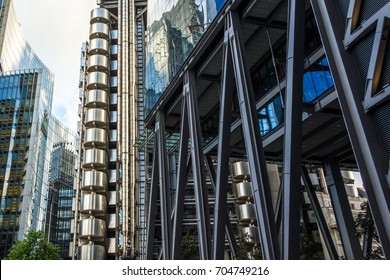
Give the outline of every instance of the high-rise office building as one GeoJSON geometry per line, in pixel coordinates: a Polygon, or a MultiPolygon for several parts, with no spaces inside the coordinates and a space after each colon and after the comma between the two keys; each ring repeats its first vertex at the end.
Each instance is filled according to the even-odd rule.
{"type": "Polygon", "coordinates": [[[54,76],[37,56],[23,36],[20,25],[17,20],[12,1],[4,0],[0,2],[0,66],[1,70],[0,81],[0,183],[1,191],[0,214],[0,233],[1,237],[0,252],[0,257],[5,257],[9,249],[15,240],[22,240],[28,230],[45,230],[46,216],[52,217],[51,213],[47,211],[49,183],[49,176],[57,171],[50,168],[50,162],[53,146],[62,141],[68,141],[69,131],[59,127],[61,126],[55,118],[51,115],[52,107],[54,76]]]}
{"type": "Polygon", "coordinates": [[[139,244],[143,238],[143,224],[138,220],[143,218],[142,214],[138,214],[144,203],[144,192],[145,174],[144,166],[145,156],[134,147],[136,136],[143,131],[144,110],[143,97],[143,47],[145,27],[145,1],[98,1],[99,7],[91,11],[90,32],[89,41],[83,44],[80,83],[80,119],[78,132],[80,141],[78,157],[78,172],[75,186],[76,191],[73,250],[72,257],[76,259],[117,259],[136,258],[139,253],[139,244]]]}

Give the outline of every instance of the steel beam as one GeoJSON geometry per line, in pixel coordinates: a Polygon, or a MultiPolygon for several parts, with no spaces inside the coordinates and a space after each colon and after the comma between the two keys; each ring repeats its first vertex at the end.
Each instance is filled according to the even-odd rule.
{"type": "Polygon", "coordinates": [[[284,149],[283,160],[283,182],[282,233],[282,259],[299,259],[300,249],[300,211],[297,210],[300,206],[301,173],[300,168],[301,163],[302,139],[302,101],[303,83],[304,61],[305,0],[289,0],[288,26],[288,30],[286,88],[285,101],[284,149]]]}
{"type": "Polygon", "coordinates": [[[320,205],[315,191],[306,168],[302,165],[302,177],[312,208],[315,214],[318,225],[319,228],[325,243],[325,245],[331,259],[335,260],[339,259],[337,251],[332,238],[327,224],[325,219],[320,205]]]}
{"type": "MultiPolygon", "coordinates": [[[[153,248],[155,228],[155,220],[157,205],[157,199],[158,177],[158,160],[157,156],[153,156],[152,173],[150,189],[150,194],[148,204],[148,214],[147,225],[146,248],[146,260],[153,260],[153,248]]],[[[154,155],[158,154],[157,153],[157,141],[155,141],[154,150],[154,155]]]]}
{"type": "Polygon", "coordinates": [[[179,153],[178,164],[177,185],[176,189],[174,210],[175,212],[173,223],[172,252],[172,260],[180,259],[180,250],[182,233],[182,229],[184,210],[184,202],[188,173],[187,169],[188,151],[188,143],[189,137],[187,108],[186,101],[183,94],[182,99],[182,108],[181,127],[179,153]]]}
{"type": "Polygon", "coordinates": [[[231,121],[232,111],[232,101],[234,82],[232,59],[230,51],[229,40],[229,31],[225,30],[223,49],[223,55],[222,78],[220,100],[219,123],[219,130],[218,135],[219,143],[217,149],[217,166],[214,215],[214,226],[213,259],[224,259],[225,232],[227,208],[227,193],[229,170],[230,140],[231,121]]]}
{"type": "Polygon", "coordinates": [[[274,213],[272,203],[270,187],[260,131],[250,73],[245,60],[245,51],[242,40],[240,37],[240,25],[238,13],[231,11],[226,15],[228,17],[226,30],[229,30],[229,42],[231,50],[234,72],[242,122],[243,134],[250,170],[256,213],[262,244],[263,259],[279,259],[279,249],[278,238],[276,230],[274,213]]]}
{"type": "Polygon", "coordinates": [[[343,41],[345,33],[344,25],[340,16],[335,2],[330,0],[311,0],[313,9],[328,60],[338,97],[340,105],[358,166],[367,195],[370,208],[373,216],[384,253],[386,258],[390,260],[390,192],[389,183],[386,177],[388,170],[388,162],[385,161],[383,145],[379,138],[373,121],[371,116],[366,114],[362,103],[365,91],[355,64],[355,59],[352,53],[346,50],[343,41]]]}
{"type": "Polygon", "coordinates": [[[207,186],[206,183],[204,160],[201,132],[200,121],[198,109],[195,80],[194,73],[189,70],[185,72],[184,81],[184,94],[188,109],[188,118],[189,134],[191,141],[191,148],[192,172],[193,176],[196,205],[196,210],[198,222],[198,232],[200,256],[201,260],[207,260],[211,259],[211,229],[209,211],[207,186]]]}
{"type": "Polygon", "coordinates": [[[169,260],[171,247],[170,246],[171,232],[172,230],[170,214],[171,212],[169,179],[168,160],[168,156],[166,152],[165,125],[165,115],[163,111],[158,111],[156,118],[155,130],[156,136],[156,144],[158,147],[157,152],[154,156],[158,156],[159,178],[160,202],[161,227],[162,241],[162,258],[165,260],[169,260]]]}
{"type": "Polygon", "coordinates": [[[346,259],[351,260],[363,259],[363,256],[356,230],[352,214],[347,196],[343,179],[336,158],[330,158],[324,162],[324,168],[328,189],[337,223],[338,229],[341,239],[346,259]]]}

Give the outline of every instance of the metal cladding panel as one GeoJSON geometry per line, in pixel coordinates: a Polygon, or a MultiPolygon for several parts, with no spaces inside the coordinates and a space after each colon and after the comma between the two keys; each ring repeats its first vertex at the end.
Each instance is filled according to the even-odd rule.
{"type": "Polygon", "coordinates": [[[86,244],[88,245],[82,245],[78,247],[78,259],[83,260],[104,260],[105,258],[105,247],[100,245],[86,244]]]}
{"type": "Polygon", "coordinates": [[[88,213],[97,214],[104,214],[106,211],[107,206],[106,197],[102,195],[101,195],[93,193],[89,194],[85,194],[81,196],[80,203],[80,212],[83,213],[90,214],[88,213]]]}
{"type": "Polygon", "coordinates": [[[260,239],[259,232],[257,227],[241,227],[240,229],[240,233],[241,237],[243,237],[246,242],[251,243],[260,243],[260,239]]]}
{"type": "Polygon", "coordinates": [[[85,126],[88,127],[95,127],[106,128],[108,124],[108,114],[106,110],[98,108],[87,109],[85,116],[85,126]]]}
{"type": "Polygon", "coordinates": [[[114,254],[116,250],[115,249],[115,238],[108,238],[107,240],[108,248],[107,253],[110,254],[114,254]]]}
{"type": "Polygon", "coordinates": [[[96,240],[96,239],[100,240],[104,239],[105,235],[106,228],[106,224],[104,220],[103,220],[91,218],[89,219],[85,219],[80,221],[79,226],[79,237],[82,238],[86,238],[96,240]]]}
{"type": "Polygon", "coordinates": [[[94,170],[90,171],[83,171],[82,188],[84,190],[92,190],[96,192],[103,192],[106,190],[107,186],[107,176],[105,172],[98,171],[94,170]]]}
{"type": "Polygon", "coordinates": [[[107,155],[106,151],[100,149],[96,149],[94,148],[92,149],[88,149],[84,151],[83,163],[83,167],[86,169],[90,169],[105,170],[107,167],[107,155]]]}
{"type": "Polygon", "coordinates": [[[238,162],[233,162],[231,165],[231,173],[233,177],[234,180],[238,180],[241,181],[245,179],[249,179],[250,175],[249,166],[248,162],[244,161],[236,161],[238,162]]]}
{"type": "Polygon", "coordinates": [[[252,187],[250,182],[242,182],[238,183],[234,184],[233,183],[236,197],[236,200],[239,201],[244,202],[252,199],[253,197],[252,187]]]}
{"type": "Polygon", "coordinates": [[[110,67],[110,63],[108,57],[104,55],[96,54],[89,56],[88,67],[88,71],[90,72],[99,71],[108,72],[110,67]]]}
{"type": "Polygon", "coordinates": [[[94,72],[88,73],[87,82],[87,88],[88,90],[95,89],[100,89],[107,90],[108,88],[109,83],[108,76],[105,72],[97,71],[99,72],[94,72]]]}
{"type": "Polygon", "coordinates": [[[249,223],[253,221],[256,221],[255,206],[254,204],[249,203],[247,204],[238,205],[238,213],[239,221],[242,223],[249,223]]]}
{"type": "Polygon", "coordinates": [[[109,191],[108,193],[107,191],[108,205],[116,205],[116,191],[109,191]]]}
{"type": "Polygon", "coordinates": [[[90,39],[89,50],[89,54],[96,54],[96,53],[104,55],[108,55],[110,49],[108,40],[101,38],[95,38],[91,40],[90,39]]]}
{"type": "Polygon", "coordinates": [[[90,23],[92,24],[96,22],[100,22],[109,23],[110,21],[110,13],[107,9],[101,8],[96,8],[91,11],[91,18],[90,23]]]}
{"type": "Polygon", "coordinates": [[[85,100],[85,106],[88,108],[96,108],[94,107],[103,108],[107,108],[109,104],[109,100],[107,91],[98,89],[94,89],[96,90],[91,90],[87,92],[85,100]]]}
{"type": "Polygon", "coordinates": [[[90,25],[90,39],[99,38],[109,39],[109,28],[108,24],[100,22],[96,22],[90,25]]]}
{"type": "Polygon", "coordinates": [[[116,218],[115,216],[117,215],[113,214],[108,214],[107,218],[108,220],[107,228],[108,227],[110,229],[115,229],[116,227],[116,218]]]}
{"type": "Polygon", "coordinates": [[[92,148],[95,147],[101,149],[106,149],[108,142],[108,135],[106,130],[99,128],[87,128],[84,137],[84,147],[88,148],[92,148]]]}

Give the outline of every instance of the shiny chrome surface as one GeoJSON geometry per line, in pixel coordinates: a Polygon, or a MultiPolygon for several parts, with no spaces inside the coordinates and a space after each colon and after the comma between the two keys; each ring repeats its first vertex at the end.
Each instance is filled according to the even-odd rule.
{"type": "Polygon", "coordinates": [[[115,252],[115,238],[108,238],[107,241],[108,246],[108,250],[107,253],[110,254],[114,254],[115,252]]]}
{"type": "Polygon", "coordinates": [[[99,38],[109,39],[109,28],[108,24],[100,22],[94,22],[90,27],[90,39],[99,38]]]}
{"type": "Polygon", "coordinates": [[[109,65],[110,67],[109,61],[107,56],[98,54],[94,54],[96,55],[91,55],[89,58],[88,66],[88,70],[89,72],[98,71],[108,72],[109,70],[109,65]]]}
{"type": "Polygon", "coordinates": [[[236,197],[236,200],[239,202],[248,201],[252,199],[253,197],[252,187],[250,182],[245,181],[243,182],[233,184],[236,197]]]}
{"type": "Polygon", "coordinates": [[[116,162],[117,158],[117,149],[110,149],[109,152],[109,161],[112,162],[116,162]]]}
{"type": "Polygon", "coordinates": [[[245,179],[245,177],[248,181],[250,177],[249,166],[248,162],[244,161],[238,161],[231,163],[231,172],[233,179],[237,181],[241,181],[245,179]]]}
{"type": "Polygon", "coordinates": [[[105,247],[100,245],[88,244],[84,245],[82,245],[78,247],[78,259],[83,260],[104,260],[105,258],[105,247]]]}
{"type": "Polygon", "coordinates": [[[115,184],[116,182],[116,178],[117,180],[116,175],[116,170],[114,169],[110,170],[109,171],[109,183],[115,184]]]}
{"type": "Polygon", "coordinates": [[[85,191],[103,192],[106,190],[107,186],[107,176],[105,172],[98,171],[94,170],[90,171],[85,171],[83,172],[82,185],[82,190],[85,191]]]}
{"type": "Polygon", "coordinates": [[[95,89],[87,92],[85,98],[85,107],[90,108],[98,107],[99,108],[107,108],[107,107],[109,104],[109,95],[107,92],[107,91],[99,89],[95,89]]]}
{"type": "Polygon", "coordinates": [[[87,83],[87,88],[88,90],[95,89],[102,89],[107,90],[108,86],[108,76],[106,73],[102,72],[92,72],[88,74],[87,83]]]}
{"type": "Polygon", "coordinates": [[[108,124],[108,114],[106,110],[98,108],[91,108],[86,111],[85,116],[85,126],[88,127],[95,127],[106,128],[108,124]]]}
{"type": "Polygon", "coordinates": [[[90,40],[89,49],[89,54],[97,54],[108,55],[109,53],[109,44],[108,40],[101,38],[95,38],[90,40]]]}
{"type": "Polygon", "coordinates": [[[258,228],[256,227],[250,226],[252,227],[241,227],[240,230],[240,234],[242,238],[244,238],[245,241],[249,243],[260,243],[260,240],[258,228]]]}
{"type": "Polygon", "coordinates": [[[84,139],[84,147],[87,148],[94,148],[105,149],[107,148],[108,140],[108,134],[106,130],[101,128],[89,128],[85,130],[84,139]]]}
{"type": "Polygon", "coordinates": [[[80,201],[80,212],[82,213],[89,214],[89,213],[98,215],[100,214],[104,214],[106,210],[107,206],[106,201],[106,197],[102,195],[94,193],[90,193],[92,194],[85,194],[81,196],[80,201]]]}
{"type": "Polygon", "coordinates": [[[115,205],[116,203],[116,191],[110,191],[108,192],[107,193],[107,197],[108,205],[115,205]]]}
{"type": "Polygon", "coordinates": [[[96,241],[100,240],[104,240],[105,233],[106,227],[106,223],[104,220],[92,218],[88,218],[90,219],[85,219],[80,221],[79,228],[79,237],[82,238],[87,238],[96,241]]]}
{"type": "Polygon", "coordinates": [[[110,19],[110,14],[108,10],[103,8],[96,8],[91,11],[91,18],[90,23],[92,24],[96,22],[102,22],[109,23],[110,19]]]}
{"type": "Polygon", "coordinates": [[[254,204],[248,203],[248,204],[237,205],[238,211],[238,217],[240,222],[244,223],[248,223],[256,220],[255,209],[255,208],[254,204]]]}
{"type": "Polygon", "coordinates": [[[107,166],[107,155],[106,151],[99,149],[98,149],[92,148],[94,149],[90,149],[84,150],[83,165],[84,169],[90,169],[105,170],[107,166]]]}
{"type": "Polygon", "coordinates": [[[116,225],[116,221],[115,214],[108,214],[107,217],[108,222],[107,224],[107,228],[110,229],[115,229],[116,225]]]}

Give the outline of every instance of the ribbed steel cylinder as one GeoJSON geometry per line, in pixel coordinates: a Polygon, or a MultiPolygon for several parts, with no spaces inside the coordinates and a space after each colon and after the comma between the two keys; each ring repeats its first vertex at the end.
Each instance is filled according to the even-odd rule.
{"type": "Polygon", "coordinates": [[[260,243],[260,240],[259,231],[257,227],[250,226],[252,227],[241,227],[240,230],[240,234],[242,238],[244,238],[245,241],[249,243],[260,243]]]}
{"type": "Polygon", "coordinates": [[[237,207],[238,209],[238,217],[240,222],[243,223],[249,223],[256,220],[255,208],[254,204],[249,203],[247,204],[238,205],[237,207]]]}
{"type": "Polygon", "coordinates": [[[107,154],[105,150],[103,150],[94,148],[92,149],[88,149],[84,150],[83,163],[83,168],[86,169],[106,170],[108,161],[107,160],[107,154]]]}
{"type": "Polygon", "coordinates": [[[107,206],[106,197],[102,195],[94,193],[89,193],[91,194],[83,194],[80,199],[80,212],[84,214],[100,215],[104,215],[106,211],[107,206]]]}
{"type": "Polygon", "coordinates": [[[85,219],[80,221],[79,228],[79,237],[82,238],[86,238],[90,240],[96,241],[100,241],[104,240],[106,228],[106,223],[104,220],[92,218],[88,218],[90,219],[85,219]]]}
{"type": "Polygon", "coordinates": [[[84,171],[83,174],[82,183],[82,187],[81,187],[83,191],[84,191],[105,192],[107,188],[108,183],[107,180],[107,174],[104,172],[94,170],[90,171],[84,171]]]}
{"type": "Polygon", "coordinates": [[[85,107],[90,108],[96,108],[94,107],[101,108],[107,108],[109,104],[109,95],[107,91],[98,89],[94,89],[96,90],[91,90],[86,93],[85,98],[85,107]]]}
{"type": "Polygon", "coordinates": [[[108,114],[106,110],[98,108],[91,108],[86,111],[85,116],[85,125],[87,128],[96,127],[103,128],[107,128],[109,119],[108,118],[108,114]]]}
{"type": "Polygon", "coordinates": [[[108,88],[109,83],[108,76],[106,73],[99,71],[98,72],[94,72],[88,73],[87,80],[87,88],[88,90],[95,89],[100,89],[107,90],[108,88]]]}
{"type": "Polygon", "coordinates": [[[96,22],[100,22],[109,23],[110,21],[110,14],[108,10],[103,8],[96,8],[91,11],[91,18],[90,23],[92,24],[96,22]]]}
{"type": "Polygon", "coordinates": [[[231,163],[231,172],[232,176],[235,181],[242,181],[245,179],[249,180],[250,176],[249,166],[248,162],[244,161],[238,161],[231,163]]]}
{"type": "Polygon", "coordinates": [[[101,128],[93,127],[95,128],[90,128],[86,129],[84,136],[84,147],[87,148],[94,148],[105,149],[107,148],[108,138],[108,134],[106,130],[101,128]]]}
{"type": "Polygon", "coordinates": [[[89,57],[88,66],[88,68],[89,76],[91,72],[97,71],[108,72],[109,70],[109,61],[107,56],[99,54],[94,54],[89,57]]]}
{"type": "Polygon", "coordinates": [[[103,38],[93,38],[95,39],[91,39],[89,45],[89,53],[90,55],[95,54],[109,55],[109,41],[103,38]]]}
{"type": "Polygon", "coordinates": [[[105,251],[105,247],[100,245],[88,244],[86,245],[82,245],[78,247],[78,259],[83,260],[104,260],[106,252],[105,251]]]}
{"type": "Polygon", "coordinates": [[[243,202],[251,200],[253,197],[252,187],[250,182],[245,181],[243,182],[233,184],[236,198],[237,202],[243,202]]]}
{"type": "Polygon", "coordinates": [[[109,28],[108,24],[100,22],[96,22],[90,25],[90,39],[99,38],[109,39],[109,28]]]}

